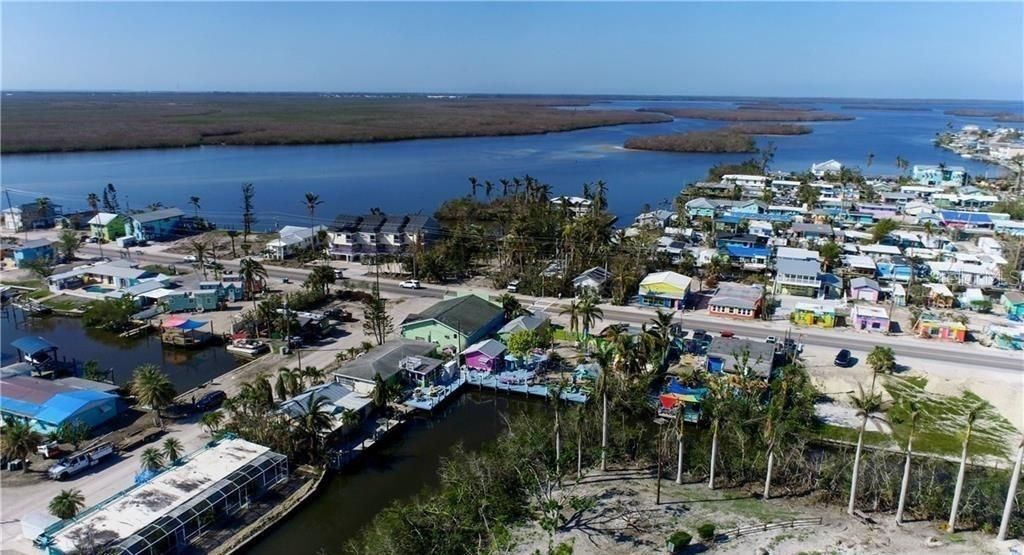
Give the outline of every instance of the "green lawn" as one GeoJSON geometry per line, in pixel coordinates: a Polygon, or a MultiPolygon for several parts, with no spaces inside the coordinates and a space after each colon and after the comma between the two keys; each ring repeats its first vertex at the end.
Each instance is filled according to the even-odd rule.
{"type": "Polygon", "coordinates": [[[91,301],[84,299],[67,295],[61,295],[43,302],[44,305],[56,310],[72,310],[86,307],[91,301]]]}
{"type": "Polygon", "coordinates": [[[189,264],[167,265],[152,264],[144,266],[141,268],[147,271],[169,275],[181,275],[190,273],[192,269],[189,264]]]}
{"type": "MultiPolygon", "coordinates": [[[[859,430],[858,428],[851,428],[829,424],[819,424],[814,430],[820,439],[827,440],[845,442],[853,444],[857,443],[859,430]]],[[[894,445],[891,437],[884,433],[870,430],[866,430],[864,436],[864,444],[879,447],[890,447],[894,445]]]]}

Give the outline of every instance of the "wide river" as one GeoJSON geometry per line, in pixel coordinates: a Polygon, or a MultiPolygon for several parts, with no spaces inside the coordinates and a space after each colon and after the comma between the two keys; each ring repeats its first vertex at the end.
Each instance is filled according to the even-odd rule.
{"type": "MultiPolygon", "coordinates": [[[[373,144],[297,146],[224,147],[2,156],[0,179],[16,204],[45,195],[68,208],[84,208],[86,196],[113,182],[120,192],[122,203],[136,209],[157,202],[191,211],[186,202],[192,194],[201,197],[201,214],[225,226],[240,221],[240,184],[254,182],[260,229],[309,222],[301,201],[305,191],[317,192],[323,201],[316,218],[327,223],[338,213],[361,213],[375,206],[389,213],[432,211],[448,198],[469,193],[468,176],[496,182],[499,178],[530,174],[551,185],[557,194],[579,194],[583,183],[602,179],[608,183],[610,208],[623,219],[632,218],[645,203],[654,206],[675,196],[684,184],[701,179],[713,164],[746,159],[743,154],[685,154],[630,151],[621,147],[629,137],[722,126],[721,122],[682,119],[667,123],[626,125],[530,136],[422,140],[373,144]]],[[[869,172],[896,174],[895,159],[900,155],[912,164],[963,164],[975,175],[996,174],[999,168],[963,159],[930,143],[936,133],[969,123],[995,128],[991,120],[943,115],[948,108],[967,108],[1021,112],[1020,104],[1001,102],[889,101],[919,107],[926,111],[903,111],[850,108],[850,102],[831,100],[809,103],[817,108],[856,116],[854,121],[813,123],[814,133],[800,136],[758,138],[760,144],[770,141],[778,147],[773,168],[805,172],[812,163],[834,158],[848,165],[865,167],[868,153],[876,154],[869,172]]],[[[734,107],[733,101],[624,101],[595,104],[585,109],[656,107],[734,107]]]]}

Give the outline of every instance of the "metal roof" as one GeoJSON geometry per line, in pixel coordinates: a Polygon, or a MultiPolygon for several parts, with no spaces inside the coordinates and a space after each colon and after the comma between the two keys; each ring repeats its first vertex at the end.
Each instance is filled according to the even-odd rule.
{"type": "Polygon", "coordinates": [[[31,356],[40,352],[57,349],[57,346],[42,337],[36,336],[18,338],[11,342],[11,346],[22,352],[31,356]]]}
{"type": "Polygon", "coordinates": [[[498,341],[491,339],[485,339],[470,346],[464,350],[461,354],[476,353],[480,353],[492,358],[496,358],[502,355],[507,349],[505,345],[498,341]]]}
{"type": "Polygon", "coordinates": [[[145,223],[181,217],[184,216],[184,212],[178,208],[168,208],[164,209],[132,214],[130,217],[139,223],[145,223]]]}
{"type": "Polygon", "coordinates": [[[503,313],[502,308],[476,295],[466,295],[445,300],[436,303],[419,314],[410,315],[403,324],[407,324],[427,320],[436,320],[444,325],[465,335],[473,335],[485,326],[489,324],[499,315],[503,313]]]}
{"type": "Polygon", "coordinates": [[[347,363],[334,372],[335,376],[354,379],[365,382],[372,382],[375,375],[380,374],[382,378],[386,380],[400,371],[399,362],[404,358],[411,356],[424,356],[437,350],[437,345],[428,342],[405,339],[392,339],[372,349],[354,360],[347,363]]]}
{"type": "Polygon", "coordinates": [[[730,373],[738,373],[744,365],[760,377],[765,378],[769,377],[773,366],[775,351],[775,345],[762,342],[730,337],[714,337],[707,350],[708,358],[717,358],[723,360],[722,371],[730,373]]]}

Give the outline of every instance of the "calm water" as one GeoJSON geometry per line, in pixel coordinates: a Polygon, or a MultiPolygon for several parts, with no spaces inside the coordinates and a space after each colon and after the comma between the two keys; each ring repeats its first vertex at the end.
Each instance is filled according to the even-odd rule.
{"type": "MultiPolygon", "coordinates": [[[[528,173],[552,185],[556,193],[579,193],[582,182],[605,180],[609,185],[610,208],[623,218],[631,218],[645,203],[653,205],[674,197],[683,184],[702,178],[713,164],[744,159],[750,155],[682,154],[626,151],[620,147],[630,136],[665,133],[721,126],[721,122],[681,120],[662,124],[628,125],[531,136],[424,140],[374,144],[267,147],[205,147],[188,149],[3,156],[0,179],[17,203],[29,201],[44,193],[67,207],[84,208],[86,196],[112,181],[130,206],[141,207],[157,201],[186,209],[189,196],[197,194],[202,198],[202,214],[224,225],[240,221],[240,183],[254,182],[261,230],[288,223],[305,224],[309,221],[300,200],[306,190],[318,193],[324,202],[316,215],[327,222],[338,212],[363,212],[377,206],[386,212],[433,211],[445,199],[469,193],[468,176],[491,180],[528,173]]],[[[840,108],[850,103],[836,100],[812,102],[813,107],[855,115],[855,121],[812,123],[814,134],[766,139],[778,146],[773,168],[804,171],[814,162],[835,158],[851,166],[865,166],[868,152],[876,154],[871,173],[896,173],[895,159],[898,154],[914,164],[939,163],[966,165],[976,175],[998,172],[998,168],[963,159],[931,144],[930,140],[949,123],[958,128],[967,123],[993,127],[997,124],[987,119],[946,116],[942,112],[953,107],[1021,112],[1020,104],[992,102],[914,102],[929,111],[884,111],[840,108]]],[[[590,109],[647,107],[731,107],[731,102],[691,102],[618,101],[593,105],[590,109]]]]}
{"type": "Polygon", "coordinates": [[[42,336],[59,347],[58,356],[80,361],[97,360],[103,369],[113,369],[114,383],[123,384],[130,380],[134,368],[144,364],[157,364],[163,368],[178,391],[186,391],[226,372],[237,366],[239,362],[222,348],[215,346],[200,350],[183,350],[164,346],[157,335],[151,335],[143,338],[123,339],[114,334],[85,328],[78,319],[54,317],[24,319],[20,309],[5,308],[0,326],[2,365],[17,362],[17,352],[10,345],[11,341],[26,336],[42,336]]]}
{"type": "Polygon", "coordinates": [[[296,555],[310,555],[322,548],[329,554],[342,553],[348,541],[358,536],[358,532],[380,511],[395,501],[409,499],[426,487],[434,487],[438,484],[437,469],[442,458],[451,454],[453,448],[460,444],[469,450],[477,450],[485,443],[495,438],[504,425],[501,415],[531,410],[542,410],[544,402],[468,390],[450,404],[443,413],[430,417],[417,418],[343,474],[334,477],[321,494],[302,507],[287,520],[247,550],[249,555],[274,555],[285,553],[296,555]]]}

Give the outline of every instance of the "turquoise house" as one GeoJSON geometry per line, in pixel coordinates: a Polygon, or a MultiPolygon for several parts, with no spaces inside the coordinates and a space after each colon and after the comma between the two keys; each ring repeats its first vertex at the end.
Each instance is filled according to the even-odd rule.
{"type": "Polygon", "coordinates": [[[201,312],[209,310],[218,310],[220,303],[220,298],[216,289],[209,290],[175,290],[159,298],[158,303],[162,304],[167,312],[173,313],[180,312],[201,312]]]}
{"type": "Polygon", "coordinates": [[[1005,309],[1009,317],[1019,319],[1024,319],[1024,293],[1017,291],[1006,291],[1001,297],[1000,302],[1005,309]]]}
{"type": "Polygon", "coordinates": [[[47,260],[54,261],[56,257],[56,252],[51,241],[43,239],[38,239],[34,240],[26,241],[19,247],[13,250],[13,254],[15,263],[18,268],[24,268],[26,264],[35,260],[47,260]]]}
{"type": "Polygon", "coordinates": [[[134,237],[138,242],[167,240],[177,238],[176,231],[184,217],[184,213],[179,208],[170,208],[134,214],[127,216],[125,224],[125,234],[134,237]]]}
{"type": "Polygon", "coordinates": [[[419,314],[412,314],[401,324],[401,334],[403,338],[434,343],[443,349],[449,349],[459,352],[492,334],[500,328],[504,322],[504,312],[502,308],[476,295],[464,295],[439,302],[419,314]]]}

